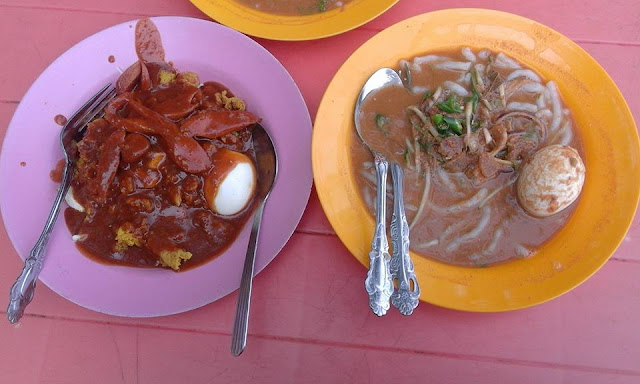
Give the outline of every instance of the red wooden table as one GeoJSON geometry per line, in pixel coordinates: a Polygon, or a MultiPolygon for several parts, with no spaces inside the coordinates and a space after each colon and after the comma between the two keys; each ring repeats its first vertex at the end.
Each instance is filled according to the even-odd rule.
{"type": "MultiPolygon", "coordinates": [[[[613,258],[591,280],[564,296],[534,308],[500,314],[477,314],[452,311],[422,303],[412,317],[405,318],[393,311],[382,319],[369,312],[363,286],[364,268],[346,251],[328,224],[314,192],[302,221],[283,252],[255,280],[248,350],[239,358],[230,357],[229,346],[236,293],[206,307],[183,314],[155,319],[128,319],[98,314],[72,304],[40,284],[35,299],[19,327],[0,319],[0,383],[378,383],[411,379],[423,383],[640,383],[640,226],[638,218],[613,258]]],[[[355,30],[336,37],[310,42],[276,42],[257,39],[285,65],[297,82],[314,118],[322,93],[336,70],[352,51],[377,32],[409,16],[446,7],[485,7],[516,13],[548,25],[575,40],[605,67],[625,96],[637,121],[640,117],[640,3],[636,0],[538,0],[446,1],[402,0],[383,16],[355,30]]],[[[21,97],[42,70],[61,53],[87,36],[112,25],[144,16],[172,15],[207,18],[186,0],[84,0],[0,0],[0,132],[2,136],[21,97]]],[[[0,292],[5,295],[22,265],[4,230],[0,230],[0,292]]]]}

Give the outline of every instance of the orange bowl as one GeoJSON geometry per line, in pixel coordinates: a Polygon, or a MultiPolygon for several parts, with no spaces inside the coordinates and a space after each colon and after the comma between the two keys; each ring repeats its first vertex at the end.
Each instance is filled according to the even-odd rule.
{"type": "Polygon", "coordinates": [[[628,106],[613,81],[599,64],[574,42],[550,28],[528,19],[507,13],[476,9],[453,9],[424,14],[405,20],[379,33],[364,44],[344,63],[331,82],[321,102],[315,123],[312,148],[313,171],[319,198],[333,228],[349,250],[363,265],[368,266],[368,253],[375,224],[359,194],[350,155],[350,148],[353,144],[353,115],[356,98],[367,78],[378,68],[396,65],[401,58],[409,58],[432,51],[463,46],[501,51],[556,82],[566,104],[570,108],[583,141],[587,174],[582,194],[575,212],[565,226],[532,257],[485,268],[468,268],[446,264],[411,253],[422,292],[421,300],[437,305],[460,310],[484,312],[504,311],[527,307],[552,299],[574,288],[595,273],[611,256],[623,238],[633,219],[640,194],[640,148],[637,130],[628,106]]]}
{"type": "Polygon", "coordinates": [[[300,16],[292,16],[278,15],[261,12],[232,0],[191,0],[191,2],[203,12],[213,19],[232,28],[249,35],[275,40],[289,40],[289,41],[318,39],[335,35],[351,30],[373,19],[384,12],[399,0],[353,0],[339,8],[316,14],[300,16]]]}

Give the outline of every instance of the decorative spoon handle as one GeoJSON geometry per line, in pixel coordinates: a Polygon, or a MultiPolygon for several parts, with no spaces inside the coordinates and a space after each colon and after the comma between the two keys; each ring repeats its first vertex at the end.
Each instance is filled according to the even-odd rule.
{"type": "Polygon", "coordinates": [[[394,197],[394,206],[391,224],[391,233],[393,252],[390,265],[390,269],[393,279],[397,279],[398,285],[397,290],[392,294],[391,299],[392,304],[404,315],[411,315],[413,311],[417,306],[419,302],[420,290],[409,253],[409,228],[404,208],[403,193],[403,172],[401,167],[397,164],[392,164],[393,193],[394,197]],[[412,287],[410,282],[414,282],[412,287]]]}
{"type": "Polygon", "coordinates": [[[386,230],[386,185],[387,179],[388,163],[385,157],[376,153],[374,156],[377,179],[376,208],[376,224],[374,236],[371,245],[371,250],[369,254],[370,262],[370,266],[365,283],[366,290],[369,295],[369,304],[374,313],[379,316],[385,315],[390,306],[389,300],[393,291],[393,284],[390,272],[389,265],[390,258],[386,230]]]}

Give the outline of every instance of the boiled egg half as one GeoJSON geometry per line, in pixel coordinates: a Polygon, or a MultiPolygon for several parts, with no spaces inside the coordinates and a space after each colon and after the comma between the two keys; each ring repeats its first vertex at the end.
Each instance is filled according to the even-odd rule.
{"type": "Polygon", "coordinates": [[[214,212],[221,215],[228,216],[237,214],[247,207],[254,195],[256,190],[257,180],[256,169],[251,159],[246,154],[225,149],[219,149],[211,158],[213,166],[205,178],[204,192],[209,208],[214,212]]]}

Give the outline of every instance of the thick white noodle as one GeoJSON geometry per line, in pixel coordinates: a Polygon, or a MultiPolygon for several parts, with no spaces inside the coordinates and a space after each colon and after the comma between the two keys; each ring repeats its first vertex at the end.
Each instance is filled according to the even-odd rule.
{"type": "Polygon", "coordinates": [[[476,56],[469,47],[465,47],[463,48],[462,48],[461,52],[465,59],[471,62],[475,62],[476,60],[476,56]]]}
{"type": "Polygon", "coordinates": [[[443,84],[444,87],[449,89],[454,93],[461,97],[465,97],[469,95],[469,91],[463,87],[459,84],[451,81],[445,81],[443,84]]]}
{"type": "Polygon", "coordinates": [[[425,55],[427,56],[422,56],[414,58],[413,61],[413,67],[416,68],[416,67],[420,68],[421,65],[432,63],[438,61],[450,60],[448,57],[435,55],[425,55]]]}
{"type": "Polygon", "coordinates": [[[373,193],[371,189],[364,189],[363,192],[365,202],[369,209],[372,210],[374,209],[373,197],[373,193]]]}
{"type": "Polygon", "coordinates": [[[441,207],[434,205],[430,206],[433,210],[439,213],[445,213],[443,214],[462,212],[470,209],[478,205],[483,199],[487,197],[489,191],[485,188],[481,188],[475,195],[468,199],[458,203],[450,205],[446,207],[441,207]]]}
{"type": "Polygon", "coordinates": [[[543,109],[542,109],[535,113],[535,116],[542,119],[542,118],[546,118],[550,119],[553,117],[553,113],[547,108],[543,109]]]}
{"type": "Polygon", "coordinates": [[[467,225],[470,224],[469,219],[467,216],[466,218],[462,220],[450,225],[446,228],[438,239],[440,243],[443,243],[452,233],[457,232],[463,228],[467,225]]]}
{"type": "Polygon", "coordinates": [[[540,83],[532,82],[525,82],[520,89],[521,91],[531,93],[537,93],[544,94],[546,89],[544,85],[540,83]]]}
{"type": "Polygon", "coordinates": [[[411,92],[416,95],[423,95],[429,90],[428,87],[420,86],[415,86],[411,87],[411,92]]]}
{"type": "Polygon", "coordinates": [[[377,186],[377,182],[376,175],[369,172],[363,170],[362,172],[361,170],[361,174],[367,181],[371,182],[374,186],[377,186]]]}
{"type": "Polygon", "coordinates": [[[414,227],[417,223],[422,215],[426,206],[429,197],[431,182],[431,175],[430,168],[427,168],[425,175],[425,182],[421,199],[417,212],[412,221],[409,227],[410,229],[414,227]]]}
{"type": "Polygon", "coordinates": [[[536,99],[536,104],[538,108],[539,109],[543,109],[546,107],[546,103],[543,92],[542,94],[541,92],[536,99]]]}
{"type": "Polygon", "coordinates": [[[480,235],[488,225],[490,220],[491,215],[491,211],[490,207],[486,207],[482,209],[482,215],[477,225],[472,229],[468,232],[453,239],[446,249],[449,253],[454,251],[462,244],[468,241],[472,240],[480,235]]]}
{"type": "Polygon", "coordinates": [[[449,70],[456,71],[468,71],[471,67],[472,62],[462,62],[450,61],[447,61],[433,65],[435,69],[449,70]]]}
{"type": "Polygon", "coordinates": [[[496,60],[494,61],[493,65],[499,67],[513,69],[519,69],[521,68],[519,64],[512,59],[508,57],[501,52],[496,56],[496,60]]]}
{"type": "Polygon", "coordinates": [[[549,90],[553,116],[550,128],[550,132],[554,132],[559,126],[561,122],[562,118],[562,108],[560,103],[560,99],[557,87],[554,81],[549,81],[547,84],[547,89],[549,90]]]}
{"type": "Polygon", "coordinates": [[[431,108],[435,102],[440,96],[442,93],[442,87],[439,86],[434,93],[430,99],[429,104],[428,102],[428,107],[431,108]]]}
{"type": "Polygon", "coordinates": [[[364,169],[369,169],[373,167],[374,165],[374,163],[372,162],[364,162],[363,165],[364,169]]]}
{"type": "Polygon", "coordinates": [[[534,113],[538,111],[538,106],[534,104],[518,102],[511,102],[507,104],[506,108],[509,112],[514,111],[521,111],[525,112],[534,113]]]}
{"type": "Polygon", "coordinates": [[[415,205],[411,204],[405,203],[405,209],[406,211],[410,211],[414,212],[417,211],[418,208],[415,205]]]}
{"type": "Polygon", "coordinates": [[[480,208],[481,208],[485,205],[496,195],[501,191],[506,188],[510,186],[517,180],[517,176],[515,177],[514,177],[505,184],[497,188],[493,191],[484,199],[480,202],[479,207],[480,208]]]}
{"type": "Polygon", "coordinates": [[[525,258],[532,256],[532,250],[531,250],[524,246],[520,244],[519,244],[515,246],[515,251],[518,256],[525,258]]]}
{"type": "Polygon", "coordinates": [[[433,239],[433,240],[413,246],[414,249],[423,249],[431,247],[436,245],[439,244],[439,240],[437,239],[433,239]]]}
{"type": "Polygon", "coordinates": [[[451,180],[449,173],[438,167],[437,169],[437,173],[440,179],[441,183],[447,187],[447,188],[453,192],[458,192],[458,188],[457,190],[455,183],[451,180]]]}
{"type": "Polygon", "coordinates": [[[486,50],[483,50],[479,52],[477,56],[482,60],[486,60],[489,56],[490,55],[490,51],[486,50]]]}
{"type": "Polygon", "coordinates": [[[538,82],[538,83],[541,82],[541,78],[535,73],[531,70],[527,69],[519,69],[512,72],[507,76],[506,81],[510,81],[517,78],[522,77],[538,82]]]}
{"type": "Polygon", "coordinates": [[[482,255],[486,256],[494,252],[500,239],[504,232],[502,228],[497,228],[499,229],[495,230],[494,235],[489,245],[486,249],[482,251],[482,255]]]}

